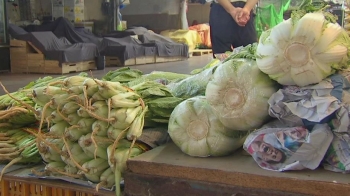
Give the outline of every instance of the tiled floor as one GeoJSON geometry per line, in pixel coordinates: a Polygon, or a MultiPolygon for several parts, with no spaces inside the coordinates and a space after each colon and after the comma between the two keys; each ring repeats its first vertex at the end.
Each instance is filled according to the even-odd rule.
{"type": "MultiPolygon", "coordinates": [[[[142,71],[146,74],[155,71],[166,71],[180,73],[189,73],[194,69],[200,68],[204,66],[212,59],[212,55],[196,56],[192,57],[187,60],[183,61],[165,63],[151,64],[132,66],[130,68],[138,69],[142,71]]],[[[0,80],[4,85],[7,89],[7,90],[11,92],[15,91],[19,88],[24,86],[30,82],[47,75],[39,74],[14,74],[4,72],[6,73],[0,73],[0,80]]],[[[100,78],[105,75],[108,71],[120,68],[121,67],[106,67],[106,70],[96,70],[91,72],[95,78],[100,78]]],[[[4,95],[4,92],[0,87],[0,95],[4,95]]],[[[58,75],[51,75],[55,77],[60,75],[58,75]]],[[[77,73],[75,73],[68,75],[73,75],[77,73]]]]}

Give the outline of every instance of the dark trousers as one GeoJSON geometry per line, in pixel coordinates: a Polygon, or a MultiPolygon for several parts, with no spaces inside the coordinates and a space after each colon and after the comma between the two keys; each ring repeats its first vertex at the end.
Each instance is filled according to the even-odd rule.
{"type": "MultiPolygon", "coordinates": [[[[210,11],[210,17],[209,21],[210,27],[211,39],[213,54],[223,53],[227,51],[232,51],[231,46],[236,47],[245,46],[257,42],[257,35],[255,27],[255,15],[251,12],[250,19],[247,24],[243,27],[239,26],[232,17],[220,4],[216,3],[212,3],[210,11]]],[[[232,2],[233,6],[238,7],[244,7],[245,2],[232,2]]]]}

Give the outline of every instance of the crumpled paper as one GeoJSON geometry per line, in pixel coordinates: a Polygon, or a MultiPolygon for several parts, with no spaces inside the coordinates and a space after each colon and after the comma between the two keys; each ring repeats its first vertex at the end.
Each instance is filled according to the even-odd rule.
{"type": "Polygon", "coordinates": [[[323,165],[324,169],[336,172],[346,173],[350,173],[350,107],[350,103],[345,100],[345,103],[343,100],[343,105],[336,113],[335,118],[330,121],[330,125],[334,134],[334,138],[325,156],[323,165]]]}
{"type": "Polygon", "coordinates": [[[328,124],[316,124],[311,131],[301,126],[297,127],[279,128],[262,128],[255,131],[248,136],[243,146],[243,147],[253,158],[260,167],[267,170],[280,171],[310,169],[314,170],[320,165],[333,139],[333,135],[328,124]]]}
{"type": "Polygon", "coordinates": [[[323,165],[324,169],[329,170],[335,172],[346,173],[350,173],[350,136],[349,134],[345,134],[335,133],[334,138],[324,158],[324,160],[323,165]]]}
{"type": "Polygon", "coordinates": [[[341,100],[343,95],[344,79],[341,75],[334,75],[317,84],[304,87],[292,86],[286,86],[271,96],[268,101],[269,105],[269,115],[278,119],[290,126],[300,126],[327,122],[334,116],[332,116],[341,106],[341,100]]]}

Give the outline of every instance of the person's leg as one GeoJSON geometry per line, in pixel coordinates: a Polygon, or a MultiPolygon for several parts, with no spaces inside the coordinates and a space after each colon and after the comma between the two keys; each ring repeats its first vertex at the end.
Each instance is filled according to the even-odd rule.
{"type": "Polygon", "coordinates": [[[210,34],[213,54],[225,53],[227,51],[232,51],[231,46],[234,38],[233,35],[234,31],[233,27],[234,21],[230,14],[227,13],[222,6],[216,3],[215,3],[211,5],[209,22],[210,26],[210,34]]]}
{"type": "MultiPolygon", "coordinates": [[[[255,14],[251,13],[250,19],[244,27],[242,27],[238,26],[235,22],[234,29],[234,39],[232,43],[233,46],[235,47],[246,46],[250,44],[254,43],[258,41],[257,36],[255,25],[255,14]]],[[[244,7],[244,3],[242,2],[237,2],[232,4],[236,7],[244,7]]]]}

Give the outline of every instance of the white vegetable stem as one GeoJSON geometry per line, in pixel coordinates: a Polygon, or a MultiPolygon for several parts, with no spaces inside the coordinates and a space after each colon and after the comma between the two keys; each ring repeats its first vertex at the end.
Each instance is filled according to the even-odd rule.
{"type": "Polygon", "coordinates": [[[348,49],[350,45],[350,41],[349,37],[343,29],[337,24],[327,22],[323,14],[320,12],[318,13],[308,13],[300,18],[294,18],[284,21],[261,35],[257,49],[257,64],[262,71],[281,84],[286,85],[293,85],[304,86],[317,83],[332,74],[337,70],[348,67],[348,49]]]}
{"type": "Polygon", "coordinates": [[[268,110],[268,100],[272,94],[278,90],[278,84],[272,80],[258,68],[255,61],[242,59],[234,59],[226,62],[219,66],[216,70],[208,84],[206,90],[206,97],[215,114],[219,119],[223,125],[232,130],[245,131],[253,130],[258,128],[265,123],[265,121],[269,119],[268,110]]]}
{"type": "Polygon", "coordinates": [[[189,136],[193,139],[199,141],[197,140],[201,140],[207,137],[209,132],[209,125],[203,121],[201,120],[193,120],[189,125],[186,130],[187,130],[188,137],[189,136]]]}
{"type": "Polygon", "coordinates": [[[191,98],[184,101],[175,108],[170,117],[168,129],[169,134],[175,144],[185,153],[191,156],[203,157],[212,156],[222,156],[227,155],[234,151],[243,145],[245,135],[241,136],[238,131],[233,131],[223,126],[223,125],[216,116],[207,102],[204,96],[199,96],[197,97],[191,98]]]}

